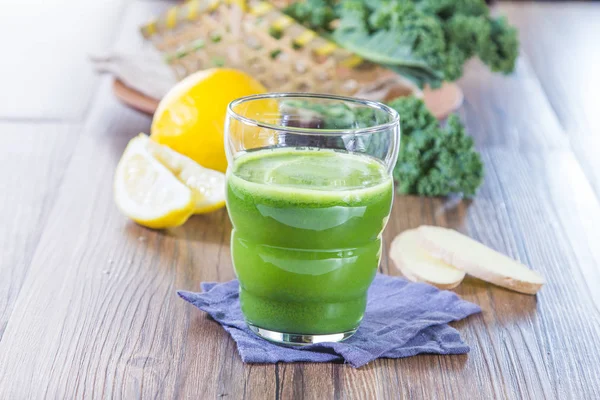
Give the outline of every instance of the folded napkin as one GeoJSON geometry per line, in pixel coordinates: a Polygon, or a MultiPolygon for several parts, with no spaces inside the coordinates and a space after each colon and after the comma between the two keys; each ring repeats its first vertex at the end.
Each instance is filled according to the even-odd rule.
{"type": "Polygon", "coordinates": [[[202,293],[178,291],[180,297],[209,314],[229,332],[236,343],[242,360],[247,363],[308,362],[326,362],[342,360],[357,368],[379,358],[401,358],[423,353],[442,354],[461,354],[469,352],[469,347],[462,340],[457,330],[446,324],[482,311],[477,305],[460,299],[454,292],[440,290],[427,284],[409,282],[403,279],[378,274],[369,290],[366,313],[357,333],[345,341],[337,343],[322,343],[299,347],[282,347],[260,338],[250,331],[245,322],[239,305],[239,282],[235,280],[224,283],[202,283],[202,293]]]}
{"type": "Polygon", "coordinates": [[[145,95],[155,99],[161,99],[178,81],[176,75],[168,65],[163,60],[159,52],[150,47],[143,47],[134,52],[107,51],[107,52],[90,55],[90,58],[97,72],[104,72],[112,74],[127,86],[145,95]]]}

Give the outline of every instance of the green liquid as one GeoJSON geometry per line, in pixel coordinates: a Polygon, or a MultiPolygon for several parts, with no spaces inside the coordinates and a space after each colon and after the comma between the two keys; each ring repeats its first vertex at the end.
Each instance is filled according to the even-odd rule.
{"type": "Polygon", "coordinates": [[[383,165],[370,157],[327,150],[304,148],[264,149],[247,153],[237,158],[227,172],[227,208],[234,227],[231,240],[233,263],[240,282],[240,298],[242,310],[248,322],[262,328],[279,332],[305,334],[324,334],[345,332],[357,328],[365,311],[367,290],[375,275],[381,255],[381,234],[391,209],[393,194],[393,184],[383,165]]]}

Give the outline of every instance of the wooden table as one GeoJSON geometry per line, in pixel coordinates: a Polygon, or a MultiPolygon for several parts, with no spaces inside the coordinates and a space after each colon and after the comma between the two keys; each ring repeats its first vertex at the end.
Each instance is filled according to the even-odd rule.
{"type": "MultiPolygon", "coordinates": [[[[37,8],[18,0],[3,3],[0,26],[3,49],[0,79],[0,251],[0,399],[81,398],[299,399],[356,398],[473,399],[477,398],[600,399],[600,73],[600,4],[543,4],[503,3],[500,7],[521,30],[522,52],[515,75],[504,77],[491,74],[477,62],[470,63],[461,84],[466,97],[461,114],[482,153],[487,172],[485,183],[473,202],[397,196],[385,243],[402,230],[426,223],[456,228],[542,272],[549,282],[537,297],[521,295],[469,279],[456,290],[459,295],[480,305],[484,312],[454,325],[473,349],[467,356],[424,355],[400,360],[381,359],[357,370],[342,364],[243,365],[233,342],[217,323],[176,297],[176,289],[197,290],[201,281],[225,281],[234,277],[228,250],[230,226],[225,210],[194,218],[182,227],[159,233],[133,224],[118,212],[112,200],[112,172],[128,140],[141,131],[149,131],[150,118],[121,105],[112,97],[110,77],[95,77],[85,55],[111,46],[130,50],[141,43],[135,27],[165,7],[165,2],[133,0],[65,0],[38,3],[37,8]]],[[[381,268],[384,273],[399,274],[385,256],[381,268]]]]}

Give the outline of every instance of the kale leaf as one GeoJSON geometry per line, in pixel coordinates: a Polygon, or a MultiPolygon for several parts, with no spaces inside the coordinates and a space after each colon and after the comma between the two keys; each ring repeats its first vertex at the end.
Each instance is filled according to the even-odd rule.
{"type": "Polygon", "coordinates": [[[337,0],[306,0],[304,1],[298,1],[289,5],[284,11],[287,14],[311,29],[323,32],[331,30],[330,26],[331,22],[337,18],[337,14],[334,10],[337,0]]]}
{"type": "Polygon", "coordinates": [[[480,156],[474,147],[473,139],[465,133],[464,127],[457,115],[451,115],[444,126],[441,126],[434,116],[429,112],[421,100],[413,97],[402,97],[388,104],[400,114],[402,136],[398,160],[394,170],[394,177],[397,182],[397,189],[399,193],[429,196],[445,196],[450,194],[461,193],[466,197],[473,197],[483,180],[484,171],[480,156]]]}
{"type": "Polygon", "coordinates": [[[478,57],[493,71],[507,74],[514,70],[519,47],[517,32],[503,17],[493,18],[483,0],[298,0],[284,11],[307,26],[327,36],[343,47],[372,62],[383,65],[409,78],[420,86],[429,85],[436,88],[444,81],[454,81],[462,76],[464,63],[472,57],[478,57]]]}
{"type": "MultiPolygon", "coordinates": [[[[401,138],[398,160],[393,171],[399,193],[429,196],[446,196],[452,194],[462,194],[466,197],[473,197],[483,180],[484,171],[480,156],[474,147],[473,139],[466,134],[464,127],[457,115],[451,115],[443,126],[429,111],[422,100],[412,97],[399,97],[388,104],[400,114],[401,138]]],[[[283,108],[293,115],[305,115],[308,119],[289,121],[291,126],[300,126],[318,129],[335,129],[358,128],[371,126],[378,120],[370,108],[351,108],[343,104],[335,105],[320,104],[303,101],[288,101],[283,108]]],[[[322,146],[362,152],[376,157],[387,153],[389,136],[384,135],[373,135],[348,142],[338,137],[327,138],[324,134],[321,142],[306,142],[306,137],[289,134],[287,138],[287,145],[322,146]]]]}

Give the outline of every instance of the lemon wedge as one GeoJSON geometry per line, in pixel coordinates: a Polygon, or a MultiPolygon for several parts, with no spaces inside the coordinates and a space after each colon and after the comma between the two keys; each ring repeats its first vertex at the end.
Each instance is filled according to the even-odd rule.
{"type": "Polygon", "coordinates": [[[151,155],[146,144],[150,141],[146,135],[140,135],[129,142],[117,167],[114,179],[114,196],[117,207],[127,216],[139,224],[156,229],[178,226],[184,223],[195,211],[195,199],[194,192],[184,184],[168,169],[151,155]]]}
{"type": "Polygon", "coordinates": [[[186,156],[180,154],[166,146],[158,144],[152,140],[147,140],[147,148],[152,155],[169,170],[184,184],[194,193],[195,203],[195,208],[194,213],[199,214],[210,212],[225,206],[225,175],[221,172],[205,168],[186,156]]]}

